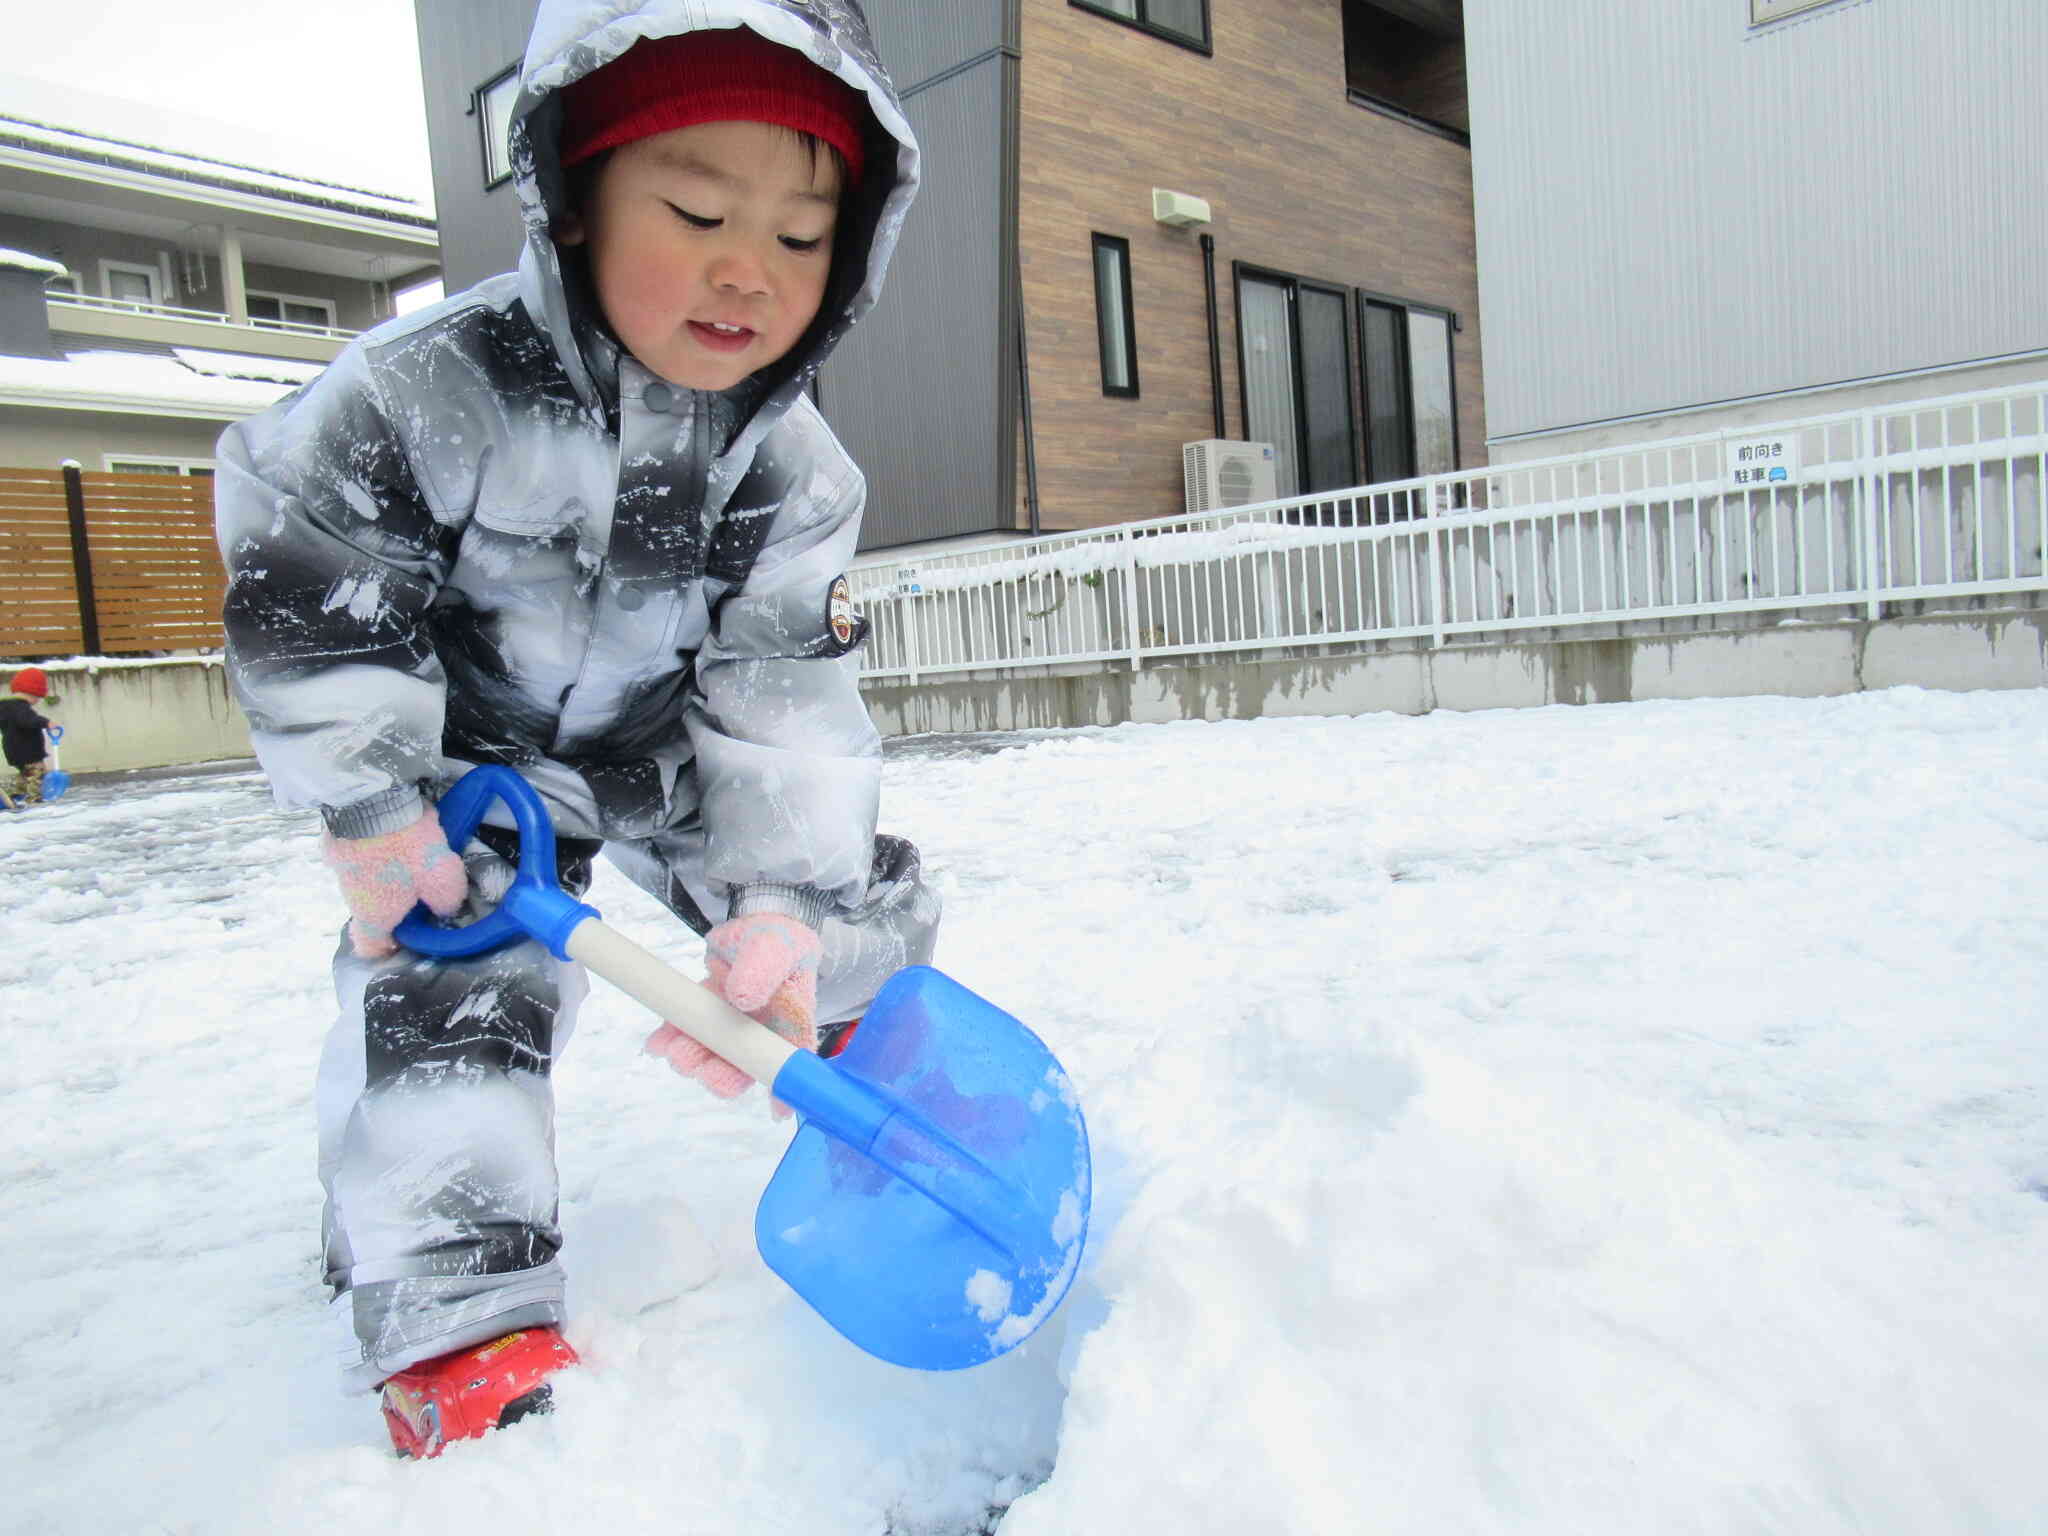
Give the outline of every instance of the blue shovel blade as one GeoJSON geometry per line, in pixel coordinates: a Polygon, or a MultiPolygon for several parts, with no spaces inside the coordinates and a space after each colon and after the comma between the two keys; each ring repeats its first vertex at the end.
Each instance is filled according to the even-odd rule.
{"type": "Polygon", "coordinates": [[[956,1370],[1000,1356],[1030,1336],[1058,1307],[1078,1269],[1090,1211],[1091,1181],[1086,1129],[1072,1085],[1050,1050],[1018,1020],[934,969],[911,966],[884,984],[846,1049],[830,1062],[799,1052],[775,1079],[774,1092],[805,1118],[756,1210],[756,1243],[767,1264],[851,1342],[881,1359],[917,1369],[956,1370]]]}
{"type": "Polygon", "coordinates": [[[61,797],[70,788],[71,776],[67,771],[59,769],[45,773],[41,783],[41,792],[45,800],[53,800],[61,797]]]}

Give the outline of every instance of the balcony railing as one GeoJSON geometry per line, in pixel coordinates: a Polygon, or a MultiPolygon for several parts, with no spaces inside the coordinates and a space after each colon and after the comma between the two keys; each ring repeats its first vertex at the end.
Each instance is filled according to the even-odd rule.
{"type": "Polygon", "coordinates": [[[72,293],[50,293],[48,302],[53,329],[63,329],[61,311],[74,308],[104,313],[128,314],[141,317],[199,322],[337,341],[347,341],[360,333],[349,329],[279,320],[253,318],[245,322],[235,322],[222,312],[72,293]]]}

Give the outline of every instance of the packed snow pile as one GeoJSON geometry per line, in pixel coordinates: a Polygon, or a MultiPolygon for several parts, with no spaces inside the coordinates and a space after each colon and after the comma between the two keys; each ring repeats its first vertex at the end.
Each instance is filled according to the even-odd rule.
{"type": "MultiPolygon", "coordinates": [[[[1079,1089],[1095,1152],[1094,1222],[1074,1293],[1042,1333],[991,1366],[928,1377],[861,1357],[774,1279],[751,1250],[751,1211],[789,1135],[759,1095],[722,1105],[636,1053],[649,1019],[600,985],[557,1072],[576,1371],[559,1378],[560,1411],[416,1466],[390,1457],[372,1400],[336,1391],[337,1321],[322,1308],[310,1094],[340,909],[307,819],[275,812],[253,772],[100,781],[0,824],[0,1220],[8,1238],[8,1525],[35,1532],[745,1533],[1516,1532],[2012,1533],[2043,1528],[2048,1420],[2048,1119],[2048,942],[2035,898],[2048,839],[2048,694],[1896,691],[1820,702],[1765,699],[1112,729],[892,744],[883,822],[919,842],[949,901],[938,964],[1039,1031],[1079,1089]]],[[[611,924],[690,971],[702,947],[649,900],[606,871],[591,896],[611,924]]]]}

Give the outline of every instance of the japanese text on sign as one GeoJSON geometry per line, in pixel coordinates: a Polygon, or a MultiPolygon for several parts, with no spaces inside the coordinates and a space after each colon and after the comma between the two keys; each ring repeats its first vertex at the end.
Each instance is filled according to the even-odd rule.
{"type": "Polygon", "coordinates": [[[1734,488],[1747,490],[1795,481],[1798,476],[1798,441],[1795,436],[1730,438],[1726,440],[1728,481],[1734,488]]]}

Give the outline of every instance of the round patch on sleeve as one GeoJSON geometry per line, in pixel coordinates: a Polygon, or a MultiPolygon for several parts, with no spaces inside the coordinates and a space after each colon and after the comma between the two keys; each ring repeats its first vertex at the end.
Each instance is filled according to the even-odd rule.
{"type": "Polygon", "coordinates": [[[857,632],[858,620],[846,575],[842,574],[834,580],[829,594],[828,620],[831,631],[838,644],[843,647],[851,645],[857,632]]]}

